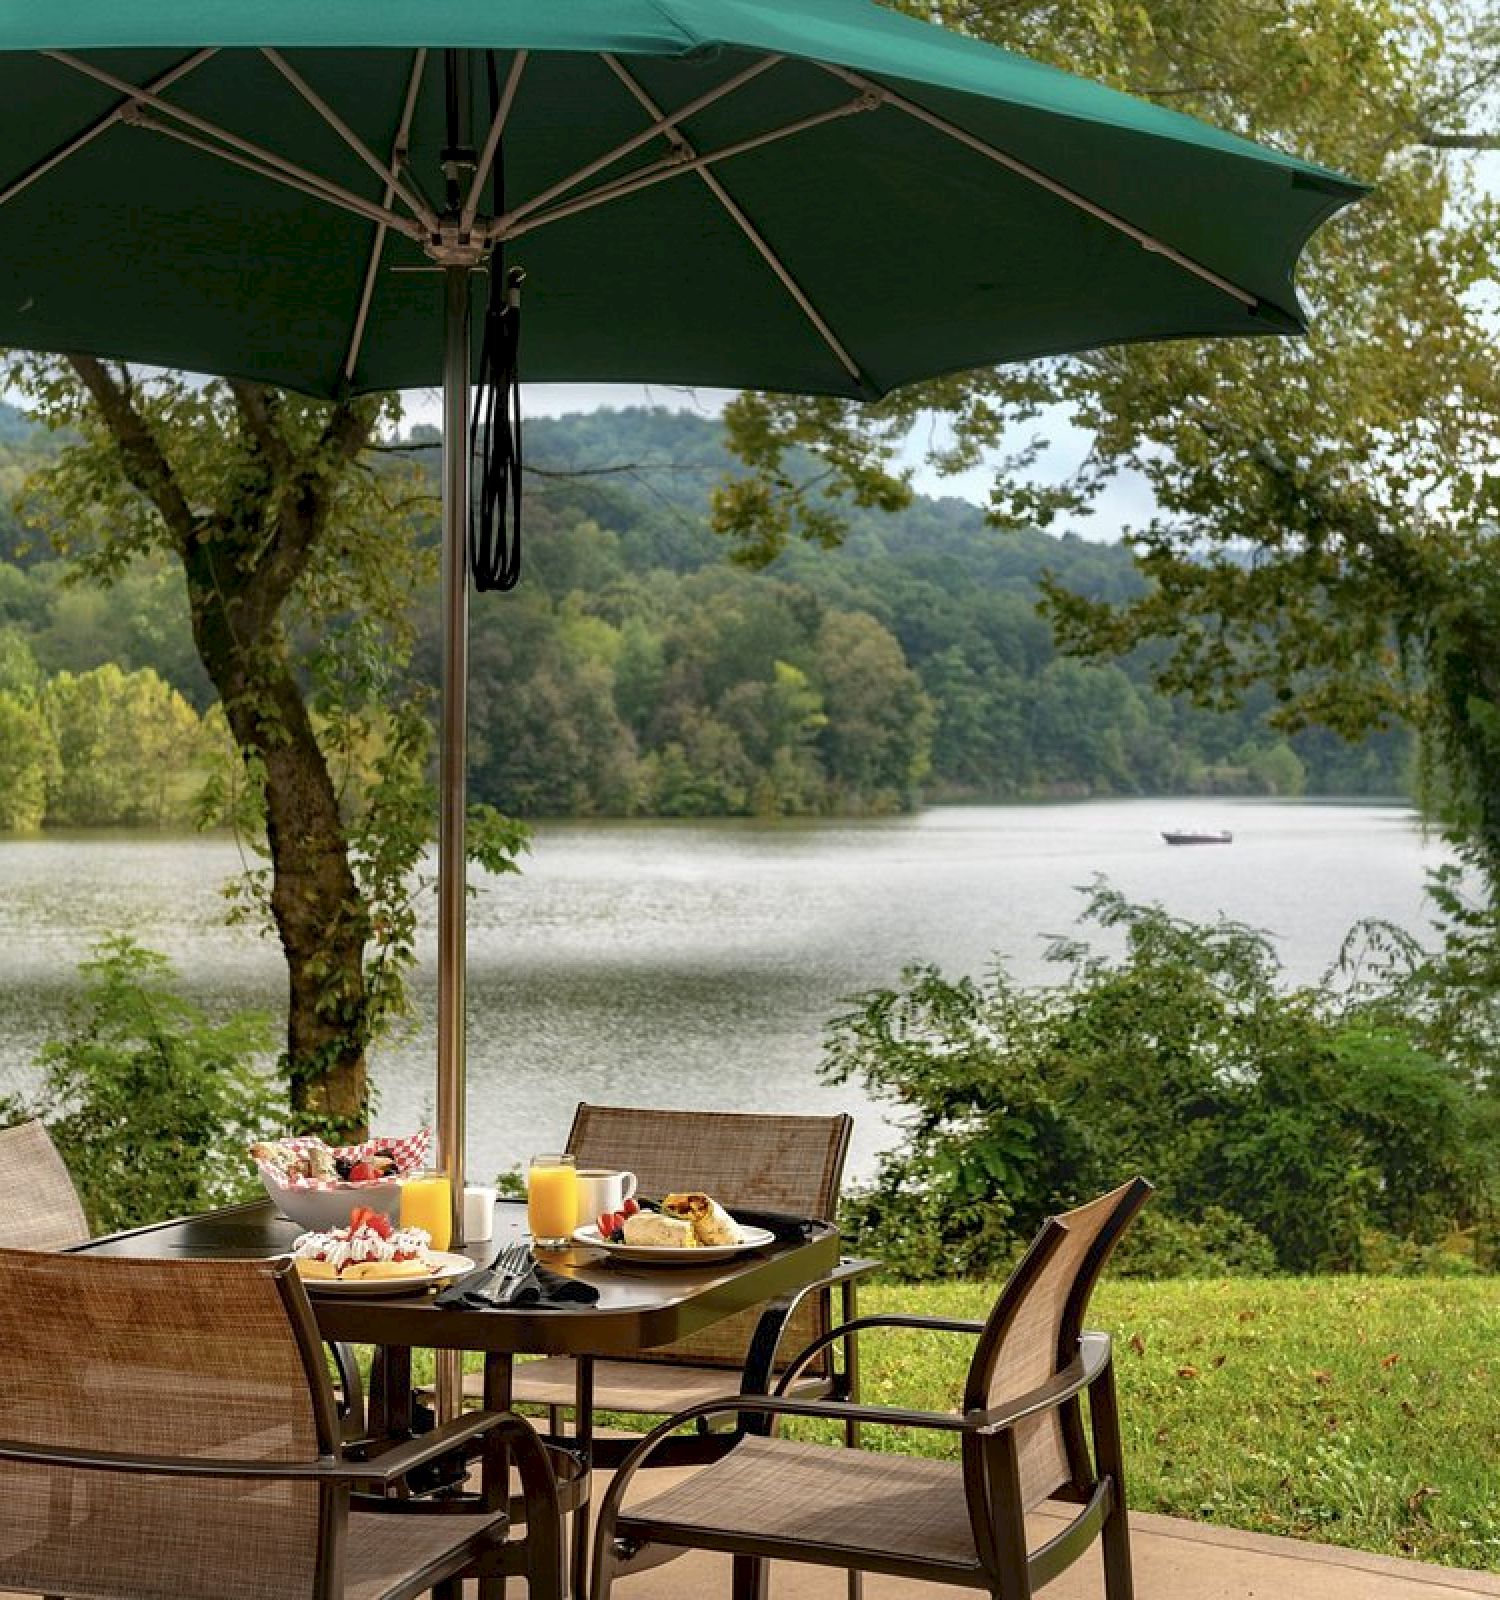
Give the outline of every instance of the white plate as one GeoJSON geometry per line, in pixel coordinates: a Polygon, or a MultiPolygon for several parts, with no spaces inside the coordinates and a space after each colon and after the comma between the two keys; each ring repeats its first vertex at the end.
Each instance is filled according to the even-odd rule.
{"type": "Polygon", "coordinates": [[[592,1224],[575,1228],[572,1238],[580,1244],[603,1250],[613,1257],[661,1264],[670,1263],[688,1265],[719,1260],[764,1247],[775,1242],[775,1234],[766,1229],[740,1223],[743,1238],[740,1244],[690,1247],[635,1245],[613,1242],[600,1236],[597,1226],[592,1224]]]}
{"type": "Polygon", "coordinates": [[[476,1270],[477,1262],[466,1256],[451,1252],[426,1251],[426,1258],[432,1265],[432,1270],[427,1277],[335,1279],[305,1278],[301,1280],[310,1294],[326,1294],[349,1297],[383,1297],[423,1291],[476,1270]]]}

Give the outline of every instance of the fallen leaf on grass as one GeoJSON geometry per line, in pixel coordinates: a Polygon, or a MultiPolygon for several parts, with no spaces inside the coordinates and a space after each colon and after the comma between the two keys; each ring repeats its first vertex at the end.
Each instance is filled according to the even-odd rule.
{"type": "Polygon", "coordinates": [[[1399,1363],[1401,1358],[1399,1353],[1392,1352],[1381,1359],[1380,1366],[1384,1369],[1389,1370],[1399,1363]]]}
{"type": "Polygon", "coordinates": [[[1333,1382],[1333,1375],[1331,1370],[1323,1370],[1313,1371],[1312,1376],[1314,1382],[1321,1386],[1327,1386],[1333,1382]]]}
{"type": "Polygon", "coordinates": [[[1138,1356],[1143,1356],[1146,1351],[1145,1341],[1139,1333],[1132,1333],[1129,1343],[1130,1349],[1138,1356]]]}
{"type": "Polygon", "coordinates": [[[1422,1485],[1408,1497],[1406,1503],[1408,1511],[1415,1516],[1426,1516],[1425,1508],[1428,1501],[1438,1496],[1442,1491],[1431,1485],[1422,1485]]]}
{"type": "Polygon", "coordinates": [[[1181,1366],[1177,1370],[1177,1375],[1182,1378],[1189,1379],[1195,1379],[1200,1376],[1199,1368],[1193,1365],[1189,1364],[1181,1366]]]}

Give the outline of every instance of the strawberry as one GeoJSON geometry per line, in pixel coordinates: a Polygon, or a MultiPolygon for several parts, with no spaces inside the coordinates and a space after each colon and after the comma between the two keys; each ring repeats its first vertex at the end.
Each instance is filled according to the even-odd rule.
{"type": "Polygon", "coordinates": [[[358,1206],[351,1209],[349,1227],[351,1232],[358,1231],[373,1214],[368,1207],[358,1206]]]}
{"type": "Polygon", "coordinates": [[[600,1213],[596,1218],[596,1227],[600,1238],[607,1239],[613,1230],[614,1217],[610,1212],[600,1213]]]}
{"type": "Polygon", "coordinates": [[[390,1218],[382,1212],[371,1211],[367,1214],[366,1225],[382,1239],[388,1239],[393,1235],[394,1228],[390,1218]]]}
{"type": "Polygon", "coordinates": [[[627,1218],[638,1213],[641,1208],[639,1202],[632,1197],[626,1199],[623,1203],[620,1214],[621,1218],[627,1218]]]}
{"type": "Polygon", "coordinates": [[[379,1167],[373,1162],[367,1159],[361,1159],[352,1166],[349,1177],[350,1182],[362,1182],[379,1180],[383,1175],[379,1167]]]}

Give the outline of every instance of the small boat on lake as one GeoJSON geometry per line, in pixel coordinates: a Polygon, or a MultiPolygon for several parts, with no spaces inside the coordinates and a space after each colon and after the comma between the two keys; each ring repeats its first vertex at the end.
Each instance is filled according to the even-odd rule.
{"type": "Polygon", "coordinates": [[[1168,845],[1190,845],[1229,844],[1233,842],[1233,833],[1226,829],[1215,830],[1207,829],[1176,829],[1162,832],[1162,837],[1168,845]]]}

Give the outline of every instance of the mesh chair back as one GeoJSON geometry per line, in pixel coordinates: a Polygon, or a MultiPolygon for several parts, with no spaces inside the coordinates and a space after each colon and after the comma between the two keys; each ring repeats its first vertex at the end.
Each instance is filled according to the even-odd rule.
{"type": "Polygon", "coordinates": [[[0,1247],[11,1246],[41,1250],[61,1249],[83,1242],[90,1234],[88,1222],[68,1171],[42,1123],[30,1121],[0,1131],[0,1247]]]}
{"type": "MultiPolygon", "coordinates": [[[[846,1114],[829,1117],[621,1108],[580,1103],[567,1144],[579,1167],[635,1172],[641,1194],[658,1200],[669,1192],[697,1190],[711,1194],[732,1212],[738,1207],[823,1219],[835,1217],[852,1122],[846,1114]]],[[[754,1310],[721,1321],[682,1341],[641,1354],[642,1359],[739,1368],[743,1365],[760,1313],[754,1310]]],[[[808,1295],[787,1325],[778,1354],[788,1358],[829,1328],[831,1311],[827,1293],[808,1295]]]]}
{"type": "MultiPolygon", "coordinates": [[[[1048,1220],[1006,1285],[978,1343],[966,1386],[965,1409],[989,1409],[1011,1402],[1057,1375],[1076,1359],[1091,1292],[1116,1243],[1151,1193],[1150,1185],[1138,1178],[1076,1209],[1048,1220]]],[[[1077,1458],[1083,1448],[1076,1407],[1050,1411],[1016,1428],[1023,1501],[1028,1509],[1071,1481],[1082,1481],[1087,1464],[1077,1458]],[[1071,1448],[1067,1429],[1075,1428],[1071,1448]]]]}
{"type": "MultiPolygon", "coordinates": [[[[307,1303],[284,1263],[155,1261],[0,1250],[0,1437],[12,1445],[61,1447],[93,1453],[308,1463],[337,1451],[333,1402],[307,1303]]],[[[317,1484],[161,1475],[0,1461],[0,1589],[69,1596],[71,1600],[263,1600],[266,1594],[311,1600],[317,1593],[321,1492],[317,1484]]]]}

